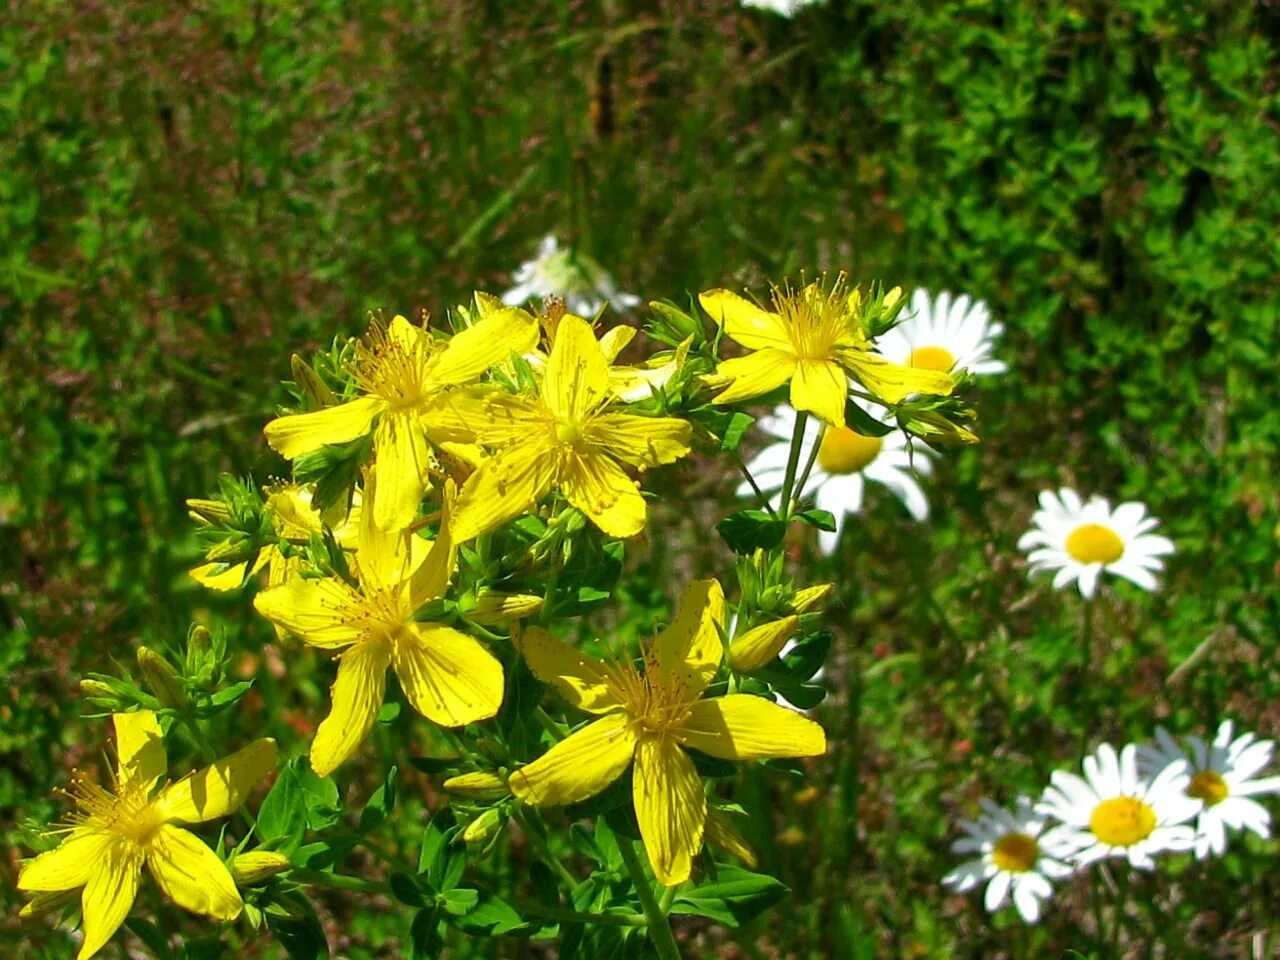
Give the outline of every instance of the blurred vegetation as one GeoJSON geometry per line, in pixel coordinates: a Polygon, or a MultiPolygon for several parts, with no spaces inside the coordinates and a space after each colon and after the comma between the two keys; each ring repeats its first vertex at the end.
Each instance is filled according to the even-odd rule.
{"type": "MultiPolygon", "coordinates": [[[[936,520],[917,529],[883,496],[835,564],[843,597],[825,719],[835,745],[810,794],[800,783],[753,836],[796,899],[748,933],[747,957],[1043,955],[1072,943],[1091,891],[1073,888],[1032,936],[941,890],[955,816],[972,814],[978,796],[1037,790],[1052,768],[1076,763],[1082,743],[1148,736],[1156,723],[1205,734],[1226,714],[1267,736],[1280,733],[1276,656],[1278,262],[1280,258],[1280,7],[1265,2],[831,3],[788,20],[728,3],[361,4],[202,0],[186,4],[22,1],[0,18],[0,374],[0,594],[7,679],[0,701],[0,821],[51,817],[69,765],[99,751],[102,726],[81,721],[73,686],[82,672],[129,660],[134,643],[173,644],[213,606],[246,650],[245,673],[271,667],[245,598],[211,598],[185,576],[197,550],[182,499],[211,491],[222,470],[265,477],[283,468],[259,439],[290,357],[361,329],[368,308],[438,312],[478,288],[499,292],[545,232],[560,233],[614,271],[622,288],[655,299],[828,268],[985,298],[1008,329],[1000,354],[1012,367],[979,397],[983,446],[951,455],[931,488],[936,520]],[[1041,488],[1060,484],[1149,503],[1179,548],[1159,597],[1122,587],[1099,610],[1103,648],[1082,664],[1076,598],[1029,585],[1015,545],[1041,488]],[[1074,691],[1069,710],[1049,694],[1061,682],[1074,691]]],[[[1147,880],[1160,905],[1134,921],[1133,941],[1197,956],[1238,956],[1258,930],[1277,937],[1275,843],[1147,880]]],[[[330,906],[344,956],[395,956],[396,913],[352,914],[350,900],[330,906]]],[[[63,956],[61,934],[16,919],[11,881],[4,881],[5,937],[31,956],[63,956]]],[[[664,550],[704,540],[713,505],[686,518],[664,550]]],[[[691,956],[722,948],[724,932],[690,926],[691,956]]],[[[656,560],[640,566],[660,587],[665,570],[656,560]]],[[[730,477],[703,488],[729,496],[730,477]]],[[[21,852],[6,842],[7,875],[21,852]]]]}

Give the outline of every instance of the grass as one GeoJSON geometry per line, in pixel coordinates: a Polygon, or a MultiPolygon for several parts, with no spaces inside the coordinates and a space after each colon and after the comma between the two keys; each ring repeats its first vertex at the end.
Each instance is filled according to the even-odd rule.
{"type": "MultiPolygon", "coordinates": [[[[1221,3],[1175,13],[1147,3],[983,10],[855,2],[809,11],[792,22],[722,4],[549,3],[362,7],[312,0],[304,11],[234,0],[179,8],[134,0],[118,5],[30,3],[0,26],[0,284],[4,433],[0,440],[0,600],[8,681],[0,698],[0,821],[5,826],[4,937],[32,957],[66,955],[62,934],[17,919],[12,880],[27,818],[48,822],[70,765],[94,763],[103,735],[73,694],[80,674],[131,661],[134,644],[177,645],[192,619],[227,621],[259,686],[247,718],[269,717],[296,752],[323,703],[323,669],[315,662],[283,664],[245,601],[211,598],[184,574],[198,552],[182,499],[211,491],[219,472],[280,473],[257,431],[283,397],[288,358],[360,329],[368,308],[439,312],[476,288],[498,291],[544,233],[556,232],[610,267],[623,289],[681,301],[694,290],[847,266],[856,278],[965,290],[988,301],[1009,330],[1000,351],[1012,369],[979,389],[981,448],[949,455],[928,487],[934,519],[919,528],[886,496],[873,496],[863,525],[825,569],[797,542],[794,557],[841,586],[824,721],[834,745],[794,783],[746,775],[738,789],[769,800],[750,837],[794,899],[745,930],[747,956],[1107,955],[1093,932],[1097,890],[1069,885],[1042,926],[1030,932],[940,888],[956,823],[984,794],[1004,801],[1078,761],[1082,746],[1149,736],[1156,724],[1205,735],[1226,715],[1267,737],[1280,732],[1276,662],[1275,321],[1276,22],[1271,12],[1221,3]],[[1157,596],[1120,586],[1096,605],[1092,644],[1081,648],[1081,602],[1028,581],[1016,545],[1040,489],[1061,484],[1149,503],[1179,548],[1157,596]]],[[[1233,956],[1278,937],[1274,842],[1248,841],[1226,859],[1140,876],[1121,938],[1134,955],[1233,956]]],[[[654,518],[666,535],[631,553],[637,605],[674,593],[672,569],[717,572],[724,558],[707,531],[730,505],[735,478],[679,468],[660,481],[692,505],[654,518]]],[[[334,894],[324,910],[338,955],[395,956],[408,919],[365,898],[334,894]]],[[[692,919],[678,928],[691,955],[730,950],[726,931],[692,919]]],[[[413,774],[404,792],[438,806],[430,780],[413,774]]],[[[350,786],[362,798],[381,776],[374,762],[350,786]]],[[[417,844],[408,815],[390,846],[417,844]]],[[[488,943],[458,942],[457,955],[487,955],[488,943]]]]}

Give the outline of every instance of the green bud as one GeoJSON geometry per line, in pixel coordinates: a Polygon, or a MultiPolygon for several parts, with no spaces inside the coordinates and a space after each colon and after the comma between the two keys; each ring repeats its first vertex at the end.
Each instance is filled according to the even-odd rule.
{"type": "Polygon", "coordinates": [[[315,410],[334,405],[338,402],[333,392],[321,379],[312,366],[295,353],[291,358],[291,370],[294,381],[302,392],[309,409],[315,410]]]}
{"type": "Polygon", "coordinates": [[[229,522],[231,515],[230,510],[226,503],[217,500],[190,498],[185,501],[190,515],[195,521],[204,525],[219,524],[229,522]]]}
{"type": "Polygon", "coordinates": [[[206,558],[209,562],[233,564],[249,561],[255,557],[259,548],[252,538],[236,535],[220,542],[206,552],[206,558]]]}
{"type": "Polygon", "coordinates": [[[235,882],[242,886],[260,883],[293,867],[290,858],[283,853],[263,850],[254,850],[237,855],[230,864],[230,871],[235,882]]]}
{"type": "Polygon", "coordinates": [[[490,808],[469,823],[463,832],[462,837],[467,844],[483,844],[496,835],[505,823],[506,817],[496,808],[490,808]]]}
{"type": "Polygon", "coordinates": [[[445,790],[455,795],[475,800],[491,800],[505,798],[510,792],[504,780],[495,774],[478,771],[452,777],[445,780],[443,786],[445,790]]]}
{"type": "Polygon", "coordinates": [[[111,710],[115,712],[123,711],[133,705],[133,700],[124,696],[124,691],[107,678],[87,677],[79,680],[79,690],[84,696],[97,705],[111,710]]]}
{"type": "Polygon", "coordinates": [[[190,676],[196,676],[212,654],[213,639],[210,631],[201,624],[193,624],[189,631],[187,639],[185,662],[186,673],[190,676]]]}
{"type": "Polygon", "coordinates": [[[188,704],[181,677],[170,663],[161,655],[144,646],[140,646],[137,651],[137,662],[152,693],[164,706],[177,710],[184,710],[188,704]]]}

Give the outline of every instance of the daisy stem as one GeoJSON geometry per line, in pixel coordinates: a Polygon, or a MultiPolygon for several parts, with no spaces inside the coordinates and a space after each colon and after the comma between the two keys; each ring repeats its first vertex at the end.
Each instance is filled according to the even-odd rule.
{"type": "Polygon", "coordinates": [[[792,511],[792,494],[802,447],[805,428],[807,423],[808,413],[801,411],[797,411],[789,455],[780,497],[781,517],[785,522],[790,519],[792,511]]]}
{"type": "Polygon", "coordinates": [[[1110,933],[1110,945],[1109,956],[1117,957],[1121,956],[1120,951],[1121,932],[1126,922],[1128,901],[1130,872],[1128,865],[1123,865],[1116,871],[1116,892],[1112,926],[1110,933]]]}
{"type": "Polygon", "coordinates": [[[651,942],[661,960],[681,960],[681,956],[668,921],[655,897],[636,852],[636,848],[640,844],[620,836],[618,846],[648,922],[647,926],[651,942]]]}
{"type": "Polygon", "coordinates": [[[826,423],[822,422],[819,427],[819,431],[806,463],[796,484],[795,491],[795,497],[798,501],[802,496],[817,458],[827,427],[826,423]]]}

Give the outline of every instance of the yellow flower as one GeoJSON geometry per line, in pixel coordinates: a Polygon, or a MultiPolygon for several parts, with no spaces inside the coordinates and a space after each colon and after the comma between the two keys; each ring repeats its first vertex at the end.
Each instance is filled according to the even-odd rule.
{"type": "Polygon", "coordinates": [[[264,432],[269,444],[288,460],[328,444],[348,443],[373,431],[378,495],[370,500],[377,524],[384,529],[400,529],[410,524],[429,485],[429,471],[435,462],[431,444],[471,440],[469,429],[453,408],[453,388],[474,382],[491,366],[534,347],[538,334],[537,320],[524,310],[510,308],[492,312],[447,340],[439,340],[397,315],[386,329],[374,323],[365,342],[359,346],[351,373],[364,395],[345,403],[313,412],[280,417],[268,424],[264,432]]]}
{"type": "Polygon", "coordinates": [[[859,315],[859,292],[847,292],[841,275],[829,291],[814,283],[797,292],[782,288],[773,288],[771,312],[725,289],[713,289],[698,297],[703,309],[721,326],[730,338],[754,352],[719,363],[716,381],[732,381],[713,400],[717,403],[730,403],[760,396],[790,381],[790,402],[797,411],[809,411],[833,426],[844,427],[849,375],[875,396],[892,405],[915,393],[948,395],[954,383],[947,373],[899,366],[873,353],[859,315]]]}
{"type": "MultiPolygon", "coordinates": [[[[320,725],[310,751],[312,769],[324,777],[348,758],[371,731],[384,700],[387,668],[394,667],[407,700],[419,713],[441,726],[457,727],[493,716],[501,705],[504,688],[502,666],[477,640],[447,626],[414,620],[416,610],[444,593],[455,568],[456,550],[446,524],[453,490],[447,485],[441,536],[432,544],[406,531],[388,532],[377,526],[371,510],[364,510],[354,560],[355,588],[338,577],[292,580],[256,595],[254,605],[268,620],[321,650],[340,652],[330,714],[320,725]]],[[[371,473],[366,478],[366,492],[376,497],[376,480],[371,473]]]]}
{"type": "MultiPolygon", "coordinates": [[[[636,328],[619,324],[600,335],[598,342],[609,365],[608,372],[611,391],[616,399],[630,404],[650,399],[654,389],[661,389],[684,365],[694,337],[688,337],[672,351],[664,351],[637,365],[616,365],[616,359],[634,338],[637,332],[636,328]]],[[[548,357],[540,348],[526,354],[524,359],[537,371],[543,371],[548,357]]],[[[544,328],[555,330],[563,317],[551,323],[544,319],[544,328]]]]}
{"type": "Polygon", "coordinates": [[[99,951],[121,925],[135,900],[144,863],[166,897],[186,909],[223,921],[235,919],[244,907],[232,877],[217,854],[193,834],[177,825],[203,823],[237,810],[253,787],[276,766],[275,741],[264,738],[213,764],[178,781],[159,786],[168,769],[162,734],[155,713],[141,711],[113,716],[118,759],[113,793],[75,773],[68,791],[78,808],[59,846],[23,864],[17,888],[42,895],[82,888],[83,940],[77,960],[85,960],[99,951]]]}
{"type": "Polygon", "coordinates": [[[630,537],[642,531],[646,520],[645,502],[621,462],[640,470],[672,462],[689,453],[690,425],[679,419],[645,417],[607,411],[612,395],[608,362],[589,325],[579,317],[566,314],[558,324],[555,342],[545,367],[538,396],[494,394],[486,406],[485,424],[477,429],[480,444],[496,449],[462,488],[451,532],[460,543],[471,539],[532,508],[550,490],[557,489],[609,536],[630,537]]]}
{"type": "Polygon", "coordinates": [[[630,665],[601,662],[533,627],[522,636],[519,646],[535,676],[550,684],[570,703],[599,717],[511,775],[508,784],[516,797],[539,806],[577,803],[605,789],[634,762],[633,800],[643,839],[656,877],[668,887],[689,879],[693,859],[703,843],[708,801],[686,747],[724,759],[815,756],[825,751],[825,734],[817,723],[760,697],[741,694],[699,699],[721,662],[724,597],[718,581],[708,580],[691,583],[682,598],[674,622],[645,650],[643,672],[630,665]]]}

